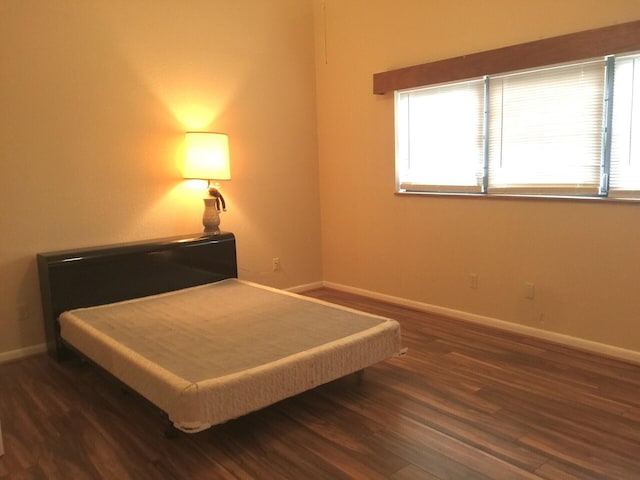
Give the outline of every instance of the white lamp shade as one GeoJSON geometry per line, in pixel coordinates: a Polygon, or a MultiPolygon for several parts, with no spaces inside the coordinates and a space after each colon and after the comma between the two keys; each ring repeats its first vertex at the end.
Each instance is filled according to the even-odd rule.
{"type": "Polygon", "coordinates": [[[185,134],[185,162],[183,174],[183,178],[214,180],[229,180],[231,177],[230,173],[229,148],[228,136],[226,134],[202,132],[189,132],[185,134]]]}

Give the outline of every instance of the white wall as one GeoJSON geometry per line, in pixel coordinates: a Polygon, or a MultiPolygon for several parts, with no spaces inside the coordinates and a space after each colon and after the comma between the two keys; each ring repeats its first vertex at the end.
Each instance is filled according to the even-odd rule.
{"type": "Polygon", "coordinates": [[[313,14],[310,2],[295,0],[189,0],[139,0],[127,2],[41,0],[0,1],[0,355],[6,357],[44,342],[35,258],[36,252],[146,239],[201,231],[202,190],[181,179],[179,166],[185,130],[223,131],[229,134],[233,179],[223,186],[229,210],[222,215],[222,228],[237,234],[240,276],[282,288],[321,280],[319,204],[315,109],[315,67],[313,57],[313,14]],[[273,274],[270,259],[280,257],[283,270],[273,274]]]}
{"type": "Polygon", "coordinates": [[[640,19],[640,3],[635,0],[588,1],[582,0],[489,0],[482,2],[471,0],[315,0],[320,170],[324,279],[335,284],[510,323],[640,352],[640,306],[636,276],[640,270],[640,205],[561,200],[489,199],[394,195],[394,154],[393,95],[372,95],[372,78],[374,73],[608,25],[640,19]],[[524,298],[526,282],[535,283],[535,301],[524,298]],[[478,273],[479,289],[469,289],[468,274],[478,273]]]}

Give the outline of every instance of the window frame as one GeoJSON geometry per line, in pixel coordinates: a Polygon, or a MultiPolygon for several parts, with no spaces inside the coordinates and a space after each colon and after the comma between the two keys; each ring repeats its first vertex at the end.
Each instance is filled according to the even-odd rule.
{"type": "MultiPolygon", "coordinates": [[[[600,57],[606,57],[613,53],[619,56],[640,50],[640,20],[632,22],[589,30],[486,51],[374,74],[373,79],[373,94],[384,95],[394,91],[478,78],[487,75],[495,75],[565,63],[578,62],[600,57]]],[[[486,185],[483,193],[437,192],[396,192],[400,194],[472,196],[486,198],[507,196],[518,197],[588,199],[592,200],[625,201],[630,199],[623,196],[594,196],[584,197],[577,195],[552,194],[536,195],[512,193],[497,193],[487,194],[486,185]]],[[[610,118],[610,102],[606,106],[607,111],[603,117],[610,118]]],[[[610,148],[605,136],[603,148],[610,148]]],[[[398,171],[396,166],[396,185],[398,185],[398,171]]],[[[640,193],[632,200],[639,201],[640,193]]]]}
{"type": "MultiPolygon", "coordinates": [[[[396,153],[396,184],[398,190],[403,185],[412,186],[411,191],[416,191],[442,193],[482,193],[486,191],[486,143],[482,138],[479,151],[482,151],[481,158],[476,158],[476,174],[468,177],[475,177],[477,181],[473,185],[469,182],[462,184],[428,183],[422,182],[402,182],[406,172],[411,170],[411,152],[400,147],[405,146],[405,142],[398,140],[399,125],[404,124],[410,125],[411,121],[402,117],[408,116],[412,110],[409,105],[411,98],[406,96],[415,93],[419,100],[423,91],[440,90],[463,90],[468,96],[473,89],[479,90],[475,95],[482,94],[483,102],[486,103],[487,85],[486,78],[466,80],[447,85],[438,85],[406,91],[396,91],[394,95],[395,111],[396,153]],[[483,176],[478,175],[481,161],[483,176]],[[398,162],[398,156],[403,160],[398,162]]],[[[481,136],[486,138],[486,112],[478,112],[481,114],[475,116],[475,120],[481,119],[478,125],[482,132],[481,136]]],[[[410,138],[412,129],[407,127],[405,135],[410,138]]],[[[430,132],[432,136],[438,136],[447,132],[430,132]]],[[[435,120],[441,120],[440,117],[431,119],[436,124],[435,120]]],[[[410,140],[406,140],[406,144],[411,144],[410,140]]],[[[444,155],[441,151],[437,155],[444,155]]],[[[443,160],[439,159],[438,164],[443,160]]],[[[408,146],[407,150],[412,150],[408,146]]]]}

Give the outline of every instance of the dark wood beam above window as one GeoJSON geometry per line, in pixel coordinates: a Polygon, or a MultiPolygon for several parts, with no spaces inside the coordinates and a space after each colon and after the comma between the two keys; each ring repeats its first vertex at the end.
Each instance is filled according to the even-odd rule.
{"type": "Polygon", "coordinates": [[[374,74],[373,79],[373,93],[381,95],[392,91],[461,80],[537,67],[587,59],[601,56],[631,52],[640,50],[640,20],[632,22],[584,31],[477,53],[374,74]]]}

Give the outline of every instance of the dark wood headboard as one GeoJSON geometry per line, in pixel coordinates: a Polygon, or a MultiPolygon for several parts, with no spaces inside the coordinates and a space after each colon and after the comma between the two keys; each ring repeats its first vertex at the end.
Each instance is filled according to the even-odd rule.
{"type": "Polygon", "coordinates": [[[161,293],[218,281],[227,278],[237,277],[235,236],[230,233],[221,233],[214,235],[196,234],[139,242],[37,254],[42,304],[48,353],[60,361],[71,356],[71,352],[60,338],[58,318],[61,313],[70,309],[104,304],[161,293]]]}

